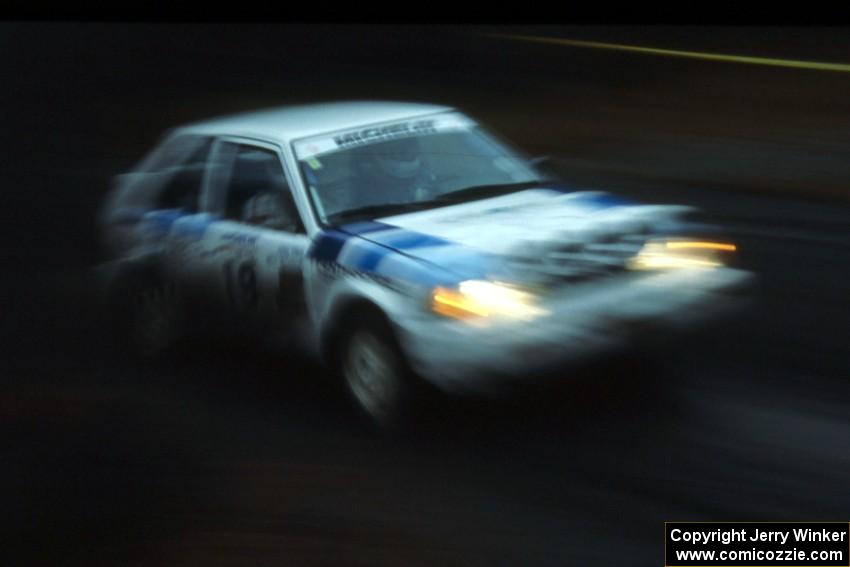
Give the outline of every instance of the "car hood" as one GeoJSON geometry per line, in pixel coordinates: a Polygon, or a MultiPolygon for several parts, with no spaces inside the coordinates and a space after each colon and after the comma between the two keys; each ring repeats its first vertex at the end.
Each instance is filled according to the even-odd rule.
{"type": "Polygon", "coordinates": [[[599,191],[565,191],[550,189],[531,189],[503,196],[434,209],[386,217],[343,227],[347,232],[404,254],[449,270],[468,278],[502,278],[540,281],[581,279],[622,269],[626,263],[653,234],[674,232],[681,227],[680,217],[693,209],[683,206],[639,204],[599,191]]]}

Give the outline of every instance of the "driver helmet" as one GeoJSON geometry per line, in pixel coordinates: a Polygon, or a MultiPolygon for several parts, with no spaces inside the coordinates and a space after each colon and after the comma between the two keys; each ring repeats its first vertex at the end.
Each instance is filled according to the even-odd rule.
{"type": "Polygon", "coordinates": [[[280,223],[286,216],[286,211],[281,201],[281,193],[274,191],[268,191],[259,193],[248,200],[243,207],[242,220],[247,223],[264,226],[273,226],[280,223]]]}
{"type": "Polygon", "coordinates": [[[375,155],[374,160],[380,172],[389,177],[401,179],[410,179],[415,177],[420,173],[422,166],[418,141],[414,138],[403,138],[382,144],[380,152],[375,155]]]}

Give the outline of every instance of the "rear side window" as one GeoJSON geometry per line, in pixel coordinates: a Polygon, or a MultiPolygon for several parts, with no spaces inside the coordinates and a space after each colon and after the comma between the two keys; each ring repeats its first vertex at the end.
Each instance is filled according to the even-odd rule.
{"type": "Polygon", "coordinates": [[[212,144],[210,137],[194,135],[172,135],[159,144],[143,161],[137,168],[130,172],[118,176],[114,181],[114,189],[105,207],[107,216],[122,215],[128,210],[144,210],[170,208],[183,208],[194,211],[198,204],[198,193],[201,188],[203,165],[212,144]]]}
{"type": "Polygon", "coordinates": [[[160,173],[181,164],[200,147],[209,142],[209,137],[192,134],[172,135],[164,137],[158,144],[138,165],[133,171],[140,173],[160,173]]]}
{"type": "Polygon", "coordinates": [[[175,148],[176,152],[163,156],[164,162],[152,165],[162,167],[163,171],[168,173],[167,179],[160,191],[155,208],[162,209],[180,208],[192,212],[197,211],[206,162],[212,145],[212,139],[206,137],[188,136],[178,140],[180,146],[175,148]],[[168,164],[167,157],[173,157],[176,161],[168,164]],[[183,156],[183,160],[178,159],[183,156]]]}

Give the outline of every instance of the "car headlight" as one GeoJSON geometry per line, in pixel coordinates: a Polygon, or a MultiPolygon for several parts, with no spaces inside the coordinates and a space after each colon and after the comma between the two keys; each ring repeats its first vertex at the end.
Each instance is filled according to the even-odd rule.
{"type": "Polygon", "coordinates": [[[457,288],[438,287],[433,290],[431,296],[431,308],[433,312],[446,316],[461,319],[474,319],[500,316],[516,319],[530,319],[545,314],[546,310],[536,305],[536,296],[521,289],[501,283],[478,280],[469,280],[460,283],[457,288]]]}
{"type": "Polygon", "coordinates": [[[628,263],[628,267],[633,270],[655,270],[689,268],[705,268],[710,269],[726,265],[728,255],[736,251],[736,245],[729,243],[680,239],[682,240],[652,240],[646,243],[638,254],[633,257],[628,263]]]}

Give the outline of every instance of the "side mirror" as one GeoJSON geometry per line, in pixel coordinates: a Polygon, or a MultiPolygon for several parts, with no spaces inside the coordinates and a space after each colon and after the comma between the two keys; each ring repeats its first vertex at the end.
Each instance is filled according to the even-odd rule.
{"type": "Polygon", "coordinates": [[[540,167],[546,167],[547,164],[551,164],[553,160],[551,156],[547,155],[541,156],[536,156],[529,159],[530,164],[535,168],[540,167]]]}
{"type": "Polygon", "coordinates": [[[549,180],[560,180],[561,176],[557,170],[557,159],[549,155],[544,155],[542,156],[537,156],[533,157],[528,160],[529,164],[536,170],[544,175],[549,180]]]}

